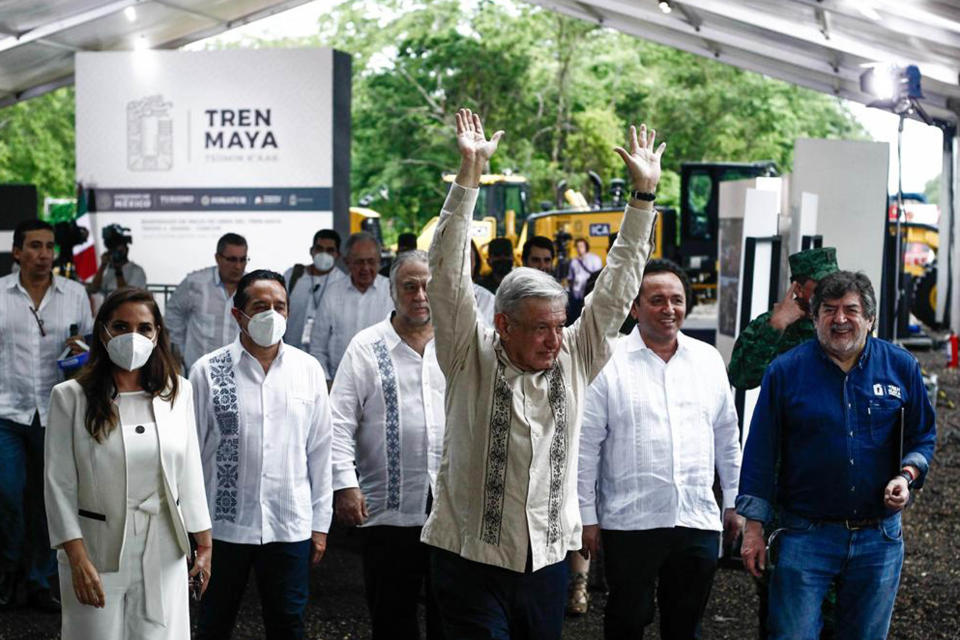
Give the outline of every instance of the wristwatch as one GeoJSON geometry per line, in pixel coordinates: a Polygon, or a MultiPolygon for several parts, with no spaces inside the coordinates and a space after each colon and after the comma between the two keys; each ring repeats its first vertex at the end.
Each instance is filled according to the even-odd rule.
{"type": "Polygon", "coordinates": [[[907,482],[908,489],[913,489],[914,479],[912,473],[904,468],[898,475],[904,478],[907,482]]]}
{"type": "Polygon", "coordinates": [[[655,194],[651,192],[644,192],[633,190],[631,193],[631,198],[637,200],[651,202],[655,200],[655,194]]]}

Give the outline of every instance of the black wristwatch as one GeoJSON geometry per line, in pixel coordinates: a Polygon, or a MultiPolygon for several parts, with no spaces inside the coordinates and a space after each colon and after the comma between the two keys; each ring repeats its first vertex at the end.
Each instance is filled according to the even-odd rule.
{"type": "Polygon", "coordinates": [[[651,202],[655,200],[655,193],[649,192],[644,192],[633,190],[631,193],[631,198],[637,200],[651,202]]]}
{"type": "Polygon", "coordinates": [[[908,489],[912,489],[914,482],[913,475],[908,471],[904,469],[898,475],[902,477],[907,481],[908,489]]]}

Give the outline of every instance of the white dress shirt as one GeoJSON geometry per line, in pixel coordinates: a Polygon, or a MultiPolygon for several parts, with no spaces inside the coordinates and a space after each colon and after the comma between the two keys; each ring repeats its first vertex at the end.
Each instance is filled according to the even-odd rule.
{"type": "Polygon", "coordinates": [[[484,322],[487,327],[494,328],[495,302],[495,295],[484,287],[474,283],[473,286],[477,307],[477,314],[479,319],[484,322]]]}
{"type": "Polygon", "coordinates": [[[302,349],[304,344],[309,342],[312,324],[316,311],[326,294],[328,288],[331,283],[348,277],[342,271],[335,267],[325,274],[321,275],[312,275],[307,267],[296,282],[293,290],[288,290],[293,272],[292,266],[284,274],[284,278],[287,284],[289,301],[288,308],[287,328],[283,339],[286,344],[302,349]]]}
{"type": "Polygon", "coordinates": [[[197,424],[208,504],[213,522],[213,538],[238,544],[264,544],[272,542],[294,542],[309,539],[312,531],[327,532],[332,514],[331,463],[331,421],[325,377],[316,360],[300,350],[280,343],[279,351],[266,374],[259,363],[238,340],[201,358],[190,371],[197,412],[197,424]]]}
{"type": "Polygon", "coordinates": [[[606,364],[631,301],[636,294],[649,251],[649,240],[655,215],[652,204],[638,210],[627,206],[619,236],[610,252],[609,267],[600,276],[579,320],[563,330],[563,342],[554,367],[545,371],[522,371],[509,360],[496,333],[479,321],[470,274],[469,227],[478,192],[453,183],[444,204],[429,256],[432,279],[428,285],[438,360],[447,382],[445,444],[436,486],[435,501],[420,538],[426,543],[456,553],[468,560],[523,572],[530,551],[533,571],[564,560],[567,552],[581,547],[581,527],[577,496],[577,457],[583,401],[590,382],[606,364]]]}
{"type": "Polygon", "coordinates": [[[92,331],[93,322],[89,300],[85,288],[78,283],[55,275],[34,315],[34,303],[16,273],[0,278],[0,418],[27,425],[31,424],[35,413],[39,412],[41,425],[46,425],[51,392],[54,386],[64,379],[56,361],[65,348],[71,325],[77,325],[79,333],[84,336],[92,331]],[[37,319],[44,324],[42,333],[37,319]]]}
{"type": "MultiPolygon", "coordinates": [[[[122,265],[121,270],[127,287],[145,288],[147,283],[145,272],[141,266],[133,262],[129,261],[122,265]]],[[[101,282],[100,292],[104,294],[108,294],[118,288],[116,273],[113,266],[108,266],[105,270],[101,282]]]]}
{"type": "Polygon", "coordinates": [[[390,294],[389,279],[378,274],[371,286],[362,292],[355,288],[349,276],[331,283],[316,313],[311,334],[309,352],[316,357],[324,368],[328,379],[334,379],[340,362],[349,343],[359,331],[375,324],[391,314],[395,306],[390,294]]]}
{"type": "Polygon", "coordinates": [[[333,421],[333,460],[334,490],[358,486],[365,497],[369,515],[364,525],[419,526],[425,523],[428,491],[434,489],[443,447],[445,378],[438,365],[433,339],[427,343],[422,356],[401,339],[389,318],[358,333],[351,342],[342,360],[331,391],[331,402],[333,421]]]}
{"type": "Polygon", "coordinates": [[[679,333],[677,350],[667,363],[646,346],[637,328],[619,343],[608,365],[590,387],[584,413],[579,462],[579,494],[583,524],[599,524],[603,529],[626,530],[683,527],[721,532],[723,522],[712,490],[715,467],[720,479],[724,508],[732,508],[737,494],[741,456],[736,412],[722,357],[714,347],[679,333]]]}
{"type": "Polygon", "coordinates": [[[189,273],[177,287],[166,303],[164,317],[171,341],[178,347],[184,359],[186,372],[202,356],[230,343],[238,336],[239,328],[231,313],[233,305],[233,296],[228,294],[221,280],[218,268],[214,266],[189,273]]]}

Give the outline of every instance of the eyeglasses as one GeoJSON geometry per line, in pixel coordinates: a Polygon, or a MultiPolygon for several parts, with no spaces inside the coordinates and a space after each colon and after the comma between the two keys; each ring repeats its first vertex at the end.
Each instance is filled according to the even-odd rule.
{"type": "Polygon", "coordinates": [[[226,256],[222,254],[218,254],[219,257],[228,262],[232,264],[244,264],[249,262],[249,256],[226,256]]]}
{"type": "Polygon", "coordinates": [[[39,316],[37,310],[30,306],[29,308],[33,315],[36,321],[42,337],[47,337],[44,329],[44,324],[43,320],[39,316]]]}

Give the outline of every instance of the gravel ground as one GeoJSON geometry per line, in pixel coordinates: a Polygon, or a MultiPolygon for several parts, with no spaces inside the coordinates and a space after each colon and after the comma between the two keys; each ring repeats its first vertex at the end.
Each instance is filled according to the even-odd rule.
{"type": "MultiPolygon", "coordinates": [[[[960,640],[960,457],[960,412],[941,403],[938,409],[938,443],[935,461],[926,486],[904,517],[906,551],[902,579],[889,638],[912,640],[960,640]]],[[[308,638],[320,640],[346,640],[369,638],[370,632],[363,596],[361,570],[354,537],[336,528],[331,536],[331,547],[321,566],[313,574],[307,616],[308,638]]],[[[704,621],[704,639],[746,639],[756,637],[756,597],[751,579],[743,571],[721,570],[717,575],[704,621]]],[[[19,609],[0,613],[0,640],[45,640],[59,637],[59,617],[19,609]]],[[[591,611],[583,618],[566,620],[564,640],[598,638],[602,637],[602,608],[605,598],[601,590],[593,590],[591,611]]],[[[234,639],[249,640],[264,638],[255,586],[250,582],[234,639]]],[[[942,369],[943,356],[939,353],[917,353],[926,370],[939,375],[940,388],[955,405],[960,406],[960,372],[942,369]]],[[[654,623],[646,637],[660,638],[654,623]]]]}

